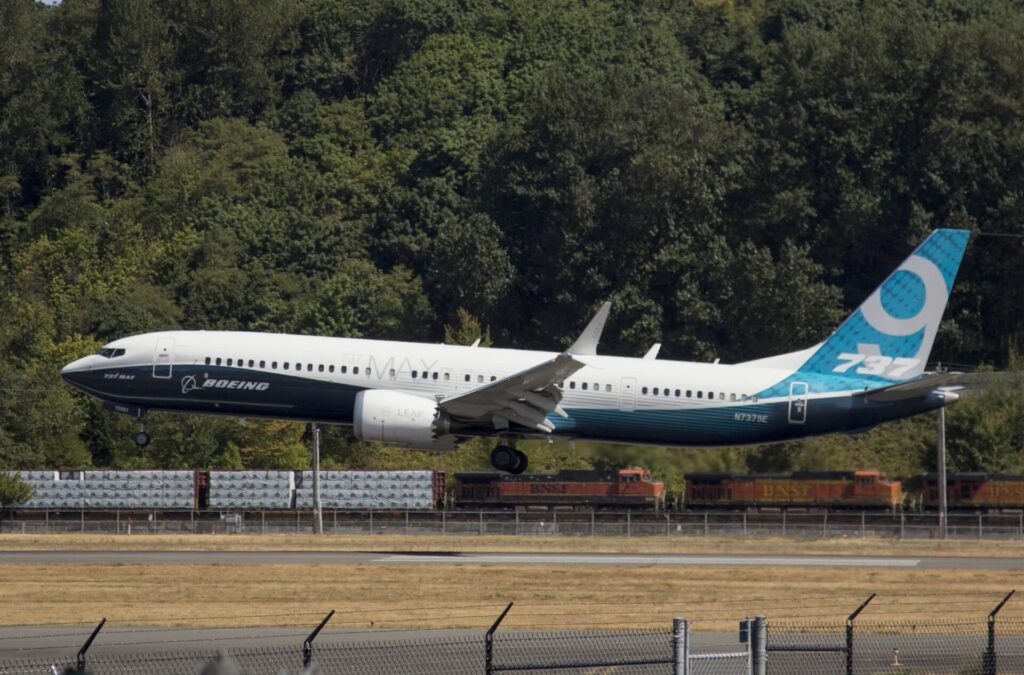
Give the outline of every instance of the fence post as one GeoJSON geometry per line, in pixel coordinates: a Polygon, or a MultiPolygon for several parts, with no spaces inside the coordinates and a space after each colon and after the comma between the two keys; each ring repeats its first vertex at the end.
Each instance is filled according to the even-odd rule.
{"type": "Polygon", "coordinates": [[[405,513],[405,534],[408,535],[410,531],[410,515],[408,509],[407,509],[405,513]]]}
{"type": "Polygon", "coordinates": [[[905,539],[905,513],[901,510],[900,517],[900,539],[905,539]]]}
{"type": "Polygon", "coordinates": [[[76,668],[78,672],[84,672],[86,665],[86,654],[97,635],[105,624],[107,619],[104,617],[92,632],[91,634],[79,651],[77,655],[76,664],[76,668]]]}
{"type": "Polygon", "coordinates": [[[709,511],[705,510],[704,515],[704,535],[705,537],[709,536],[709,531],[708,512],[709,511]]]}
{"type": "Polygon", "coordinates": [[[688,667],[689,649],[689,628],[687,619],[676,617],[673,620],[673,675],[688,675],[689,671],[688,667]]]}
{"type": "Polygon", "coordinates": [[[753,658],[752,664],[753,668],[752,675],[766,675],[767,667],[767,648],[766,619],[765,615],[757,615],[754,620],[750,637],[751,646],[750,647],[753,658]]]}
{"type": "Polygon", "coordinates": [[[855,610],[848,617],[846,623],[846,646],[845,650],[846,660],[846,675],[853,675],[854,671],[854,660],[853,656],[854,638],[854,622],[857,617],[867,606],[877,594],[873,593],[855,610]]]}
{"type": "Polygon", "coordinates": [[[312,660],[312,643],[320,632],[336,612],[332,608],[329,612],[315,629],[308,636],[303,643],[303,667],[308,668],[312,660]]]}
{"type": "Polygon", "coordinates": [[[745,538],[748,534],[747,527],[747,512],[746,509],[743,513],[743,535],[745,538]]]}
{"type": "Polygon", "coordinates": [[[866,537],[866,519],[864,510],[862,510],[861,515],[861,537],[862,539],[866,537]]]}
{"type": "MultiPolygon", "coordinates": [[[[595,513],[592,508],[590,516],[591,524],[591,537],[595,537],[595,513]]],[[[517,512],[517,525],[518,523],[518,510],[517,512]]]]}
{"type": "Polygon", "coordinates": [[[667,510],[665,513],[666,523],[666,537],[670,537],[671,527],[671,519],[670,514],[667,510]]]}
{"type": "Polygon", "coordinates": [[[826,510],[823,517],[823,537],[828,537],[828,511],[826,510]]]}
{"type": "Polygon", "coordinates": [[[493,635],[501,623],[512,607],[514,603],[510,602],[488,630],[485,635],[485,675],[492,675],[494,671],[493,658],[493,635]]]}
{"type": "Polygon", "coordinates": [[[373,509],[371,508],[369,512],[369,532],[372,536],[374,534],[373,513],[373,509]]]}
{"type": "MultiPolygon", "coordinates": [[[[442,535],[446,534],[446,511],[442,511],[442,535]]],[[[518,533],[518,526],[517,528],[517,535],[518,533]]],[[[518,519],[517,517],[517,521],[518,523],[518,519]]]]}
{"type": "Polygon", "coordinates": [[[1015,591],[1011,590],[995,608],[989,614],[987,623],[988,633],[988,638],[987,647],[983,662],[983,675],[996,675],[996,669],[995,628],[997,614],[1008,601],[1014,595],[1015,591]]]}
{"type": "Polygon", "coordinates": [[[553,519],[554,535],[557,536],[558,534],[558,528],[557,509],[553,510],[553,519]]]}
{"type": "Polygon", "coordinates": [[[983,537],[983,516],[980,512],[978,515],[978,538],[980,541],[983,537]]]}
{"type": "Polygon", "coordinates": [[[627,537],[631,537],[631,511],[627,511],[627,537]]]}
{"type": "Polygon", "coordinates": [[[484,533],[484,526],[483,513],[481,509],[479,512],[479,534],[481,537],[484,533]]]}

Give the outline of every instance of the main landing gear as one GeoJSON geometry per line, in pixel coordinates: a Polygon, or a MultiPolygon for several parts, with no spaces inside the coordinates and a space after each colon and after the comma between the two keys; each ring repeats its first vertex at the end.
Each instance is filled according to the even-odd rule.
{"type": "Polygon", "coordinates": [[[492,451],[490,459],[493,467],[500,471],[505,471],[515,475],[523,473],[528,468],[528,459],[524,452],[516,450],[513,446],[504,444],[499,444],[492,451]]]}
{"type": "Polygon", "coordinates": [[[151,439],[149,434],[146,432],[145,411],[143,410],[139,412],[137,417],[140,427],[140,431],[135,436],[135,443],[140,447],[144,447],[148,445],[151,439]]]}

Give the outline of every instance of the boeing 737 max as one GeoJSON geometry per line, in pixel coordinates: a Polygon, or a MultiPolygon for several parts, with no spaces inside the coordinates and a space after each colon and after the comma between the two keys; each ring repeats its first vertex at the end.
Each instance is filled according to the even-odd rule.
{"type": "Polygon", "coordinates": [[[823,342],[806,350],[733,365],[655,360],[655,348],[643,358],[600,356],[595,352],[610,306],[604,304],[571,348],[561,353],[449,345],[243,332],[183,331],[151,333],[119,339],[63,368],[61,375],[68,383],[104,401],[111,409],[137,416],[142,428],[135,441],[146,445],[145,414],[150,410],[271,418],[351,425],[357,438],[409,448],[447,450],[466,438],[485,436],[499,439],[490,459],[497,469],[518,473],[526,469],[527,457],[515,448],[516,440],[554,437],[675,446],[722,446],[771,442],[839,431],[853,431],[935,409],[958,400],[948,378],[923,372],[969,238],[968,230],[936,230],[823,342]]]}

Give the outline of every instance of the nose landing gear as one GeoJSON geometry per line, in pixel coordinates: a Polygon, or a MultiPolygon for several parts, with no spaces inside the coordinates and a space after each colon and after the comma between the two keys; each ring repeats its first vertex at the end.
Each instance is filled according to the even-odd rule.
{"type": "Polygon", "coordinates": [[[496,470],[509,472],[515,476],[524,472],[528,466],[528,458],[523,452],[516,450],[513,445],[499,444],[493,450],[490,457],[492,465],[496,470]]]}

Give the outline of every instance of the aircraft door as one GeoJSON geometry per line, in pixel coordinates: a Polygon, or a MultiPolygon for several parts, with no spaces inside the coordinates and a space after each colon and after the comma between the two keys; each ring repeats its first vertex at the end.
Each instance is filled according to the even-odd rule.
{"type": "Polygon", "coordinates": [[[174,338],[159,338],[157,342],[154,354],[153,369],[152,376],[155,378],[170,378],[172,373],[172,365],[174,345],[174,338]]]}
{"type": "Polygon", "coordinates": [[[806,422],[808,398],[808,384],[803,382],[792,382],[790,386],[789,415],[789,422],[793,424],[803,424],[806,422]]]}
{"type": "Polygon", "coordinates": [[[627,411],[631,411],[635,410],[636,404],[636,378],[622,378],[620,382],[620,410],[627,411]]]}

